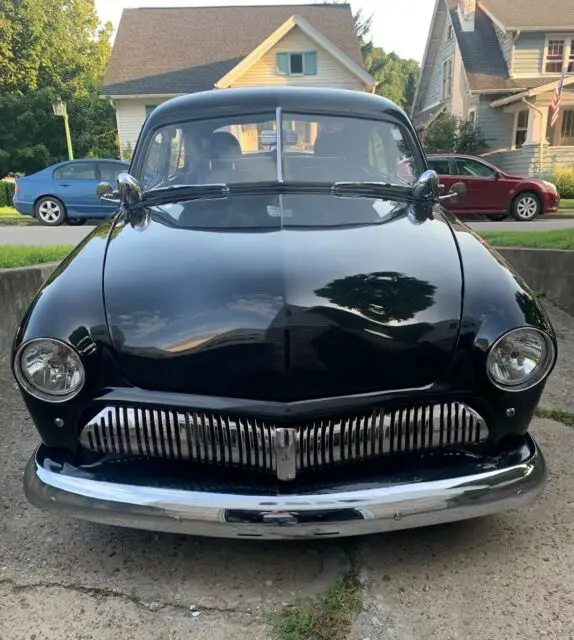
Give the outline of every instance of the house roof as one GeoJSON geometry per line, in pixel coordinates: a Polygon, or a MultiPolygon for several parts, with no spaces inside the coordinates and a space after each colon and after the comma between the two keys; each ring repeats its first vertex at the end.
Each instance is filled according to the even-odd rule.
{"type": "MultiPolygon", "coordinates": [[[[508,68],[497,38],[494,25],[490,18],[478,7],[475,16],[475,31],[463,31],[457,10],[451,10],[450,14],[468,80],[469,86],[472,91],[487,92],[518,92],[545,84],[554,80],[553,76],[526,78],[510,78],[508,68]]],[[[517,5],[517,0],[500,0],[503,3],[507,1],[517,5]]],[[[499,0],[487,0],[491,2],[498,2],[499,0]]],[[[554,79],[560,78],[559,73],[554,79]]]]}
{"type": "Polygon", "coordinates": [[[574,2],[570,0],[479,0],[479,4],[502,26],[509,30],[539,30],[543,29],[562,30],[568,30],[574,28],[574,2]]]}
{"type": "Polygon", "coordinates": [[[206,7],[124,9],[120,22],[112,54],[104,80],[103,94],[112,95],[169,95],[208,90],[291,17],[297,13],[356,64],[362,66],[362,59],[359,41],[356,37],[353,18],[349,4],[319,5],[232,6],[206,7]]]}

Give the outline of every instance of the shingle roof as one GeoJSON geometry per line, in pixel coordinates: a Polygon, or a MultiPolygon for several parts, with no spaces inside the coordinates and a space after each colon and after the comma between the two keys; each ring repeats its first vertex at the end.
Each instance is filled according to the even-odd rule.
{"type": "Polygon", "coordinates": [[[501,22],[506,28],[558,28],[568,30],[574,28],[574,2],[570,0],[480,0],[483,6],[501,22]]]}
{"type": "Polygon", "coordinates": [[[174,94],[200,91],[213,88],[214,83],[227,73],[290,17],[299,14],[356,63],[362,66],[360,46],[356,37],[351,9],[347,3],[326,5],[224,6],[216,7],[158,8],[124,9],[120,22],[112,54],[104,80],[103,93],[110,95],[149,94],[174,94]]]}
{"type": "Polygon", "coordinates": [[[553,76],[541,78],[539,77],[514,79],[510,78],[506,62],[501,50],[492,21],[483,11],[477,9],[475,16],[475,28],[472,32],[462,30],[457,10],[451,10],[450,14],[461,53],[470,89],[474,91],[491,91],[500,90],[501,93],[524,90],[545,84],[553,80],[553,76]]]}

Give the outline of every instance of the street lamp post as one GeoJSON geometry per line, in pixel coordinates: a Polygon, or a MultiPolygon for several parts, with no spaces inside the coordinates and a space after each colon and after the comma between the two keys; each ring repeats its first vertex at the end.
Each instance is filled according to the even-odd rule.
{"type": "Polygon", "coordinates": [[[67,108],[66,103],[62,101],[62,100],[59,96],[53,104],[53,111],[55,116],[62,117],[64,121],[66,139],[68,155],[70,160],[73,160],[73,152],[70,132],[68,119],[67,108]]]}

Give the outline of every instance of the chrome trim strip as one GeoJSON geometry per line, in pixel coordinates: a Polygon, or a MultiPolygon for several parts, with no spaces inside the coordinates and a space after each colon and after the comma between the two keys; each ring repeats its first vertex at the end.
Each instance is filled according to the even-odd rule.
{"type": "Polygon", "coordinates": [[[308,421],[298,426],[280,427],[269,421],[243,417],[230,417],[211,412],[180,411],[158,408],[142,410],[131,407],[105,407],[81,430],[80,445],[91,451],[124,455],[139,454],[155,457],[194,461],[229,466],[240,466],[275,475],[282,480],[293,480],[301,469],[329,467],[345,461],[361,461],[398,453],[427,451],[447,445],[480,443],[487,440],[489,433],[485,421],[468,404],[453,402],[390,410],[380,409],[354,417],[308,421]]]}
{"type": "Polygon", "coordinates": [[[277,143],[277,175],[278,183],[284,183],[283,157],[283,133],[282,128],[283,124],[282,109],[283,108],[279,107],[276,110],[277,143]]]}
{"type": "Polygon", "coordinates": [[[544,457],[534,441],[530,439],[531,457],[524,462],[503,469],[441,480],[403,484],[390,484],[374,489],[329,494],[265,496],[235,495],[126,485],[70,476],[42,467],[33,456],[25,470],[24,487],[28,500],[39,509],[110,525],[184,534],[224,537],[249,537],[277,539],[351,536],[432,525],[483,516],[520,507],[532,502],[544,489],[548,473],[544,457]]]}

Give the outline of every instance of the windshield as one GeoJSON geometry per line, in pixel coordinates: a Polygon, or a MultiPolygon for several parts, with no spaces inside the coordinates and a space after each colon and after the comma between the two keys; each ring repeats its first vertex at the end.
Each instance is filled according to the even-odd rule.
{"type": "Polygon", "coordinates": [[[418,173],[415,164],[410,136],[402,127],[388,121],[348,117],[287,113],[272,113],[192,121],[161,128],[155,133],[147,151],[140,178],[145,189],[182,185],[227,184],[269,182],[281,180],[288,182],[380,182],[409,188],[418,173]]]}

